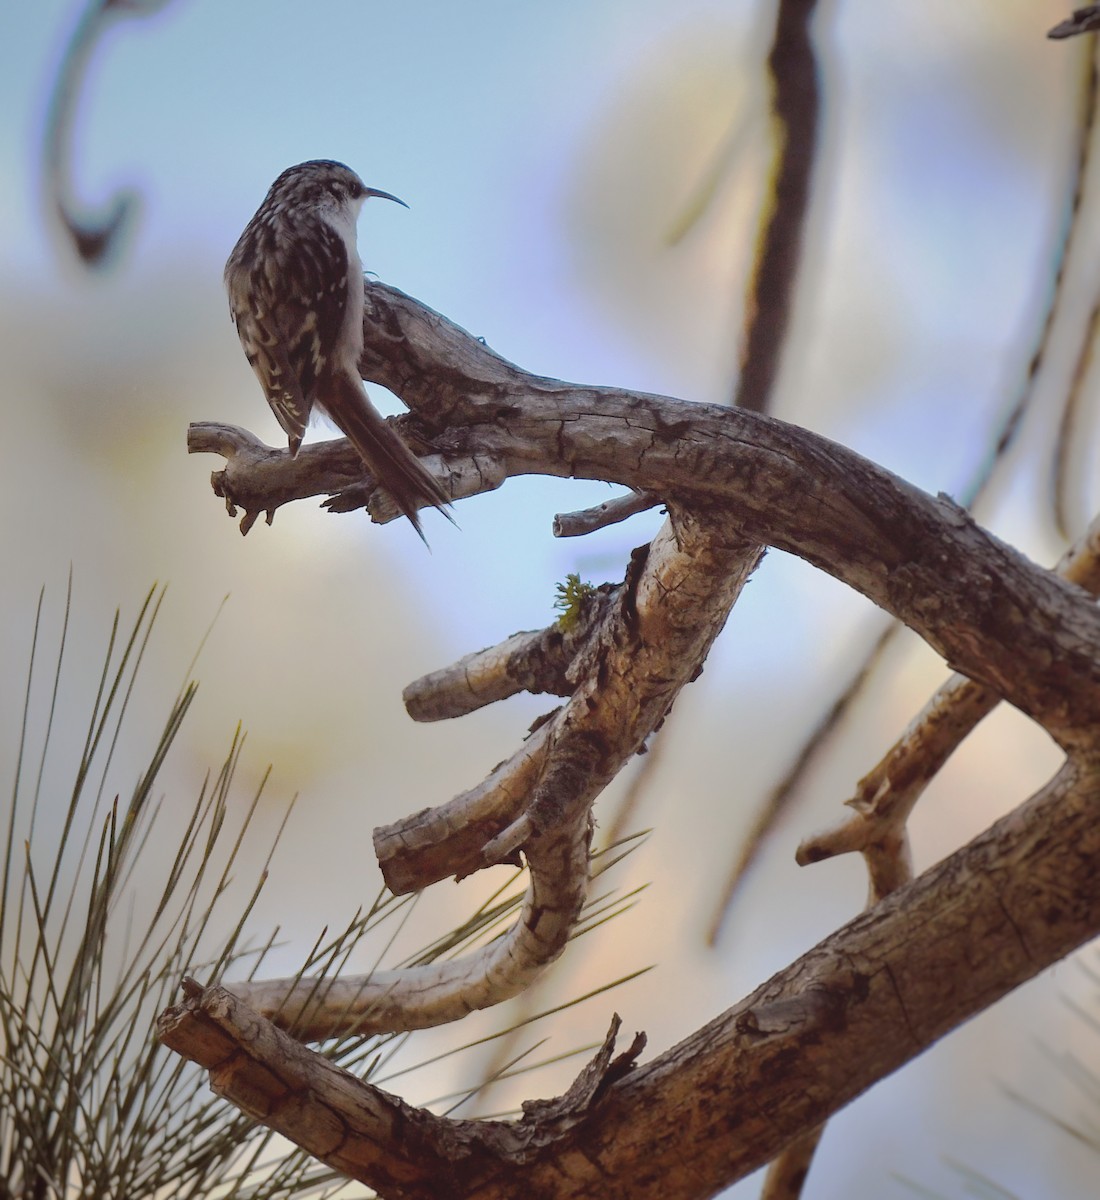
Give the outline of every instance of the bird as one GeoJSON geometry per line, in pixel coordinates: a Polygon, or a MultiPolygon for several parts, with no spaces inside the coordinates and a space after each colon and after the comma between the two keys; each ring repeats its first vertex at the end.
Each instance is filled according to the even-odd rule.
{"type": "Polygon", "coordinates": [[[227,261],[224,276],[230,310],[243,350],[288,441],[290,455],[296,456],[313,410],[325,413],[351,442],[376,481],[389,493],[425,543],[418,510],[430,504],[448,516],[449,494],[369,401],[357,366],[363,349],[363,271],[357,248],[356,222],[364,201],[374,196],[408,206],[395,195],[366,186],[354,170],[335,160],[310,160],[282,171],[238,240],[227,261]]]}

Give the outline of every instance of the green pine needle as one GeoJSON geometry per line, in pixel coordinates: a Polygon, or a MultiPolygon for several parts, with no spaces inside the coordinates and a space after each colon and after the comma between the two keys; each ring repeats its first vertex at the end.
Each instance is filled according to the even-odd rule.
{"type": "Polygon", "coordinates": [[[556,584],[556,597],[553,606],[563,614],[557,620],[558,625],[565,633],[574,628],[580,616],[585,600],[596,592],[596,588],[591,584],[582,582],[578,573],[568,573],[564,582],[556,584]]]}

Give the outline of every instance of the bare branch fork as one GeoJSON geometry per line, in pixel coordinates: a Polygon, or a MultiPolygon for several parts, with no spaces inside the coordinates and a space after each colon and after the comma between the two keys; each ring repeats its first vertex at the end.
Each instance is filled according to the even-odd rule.
{"type": "MultiPolygon", "coordinates": [[[[487,781],[443,806],[375,832],[376,850],[390,888],[405,892],[524,853],[532,876],[524,911],[508,935],[459,961],[324,983],[284,980],[196,990],[161,1018],[160,1037],[207,1067],[218,1091],[319,1157],[390,1196],[512,1195],[517,1171],[535,1196],[703,1196],[750,1171],[948,1030],[1100,931],[1100,838],[1096,794],[1100,691],[1100,612],[1082,588],[1036,566],[986,532],[946,497],[934,498],[825,438],[761,415],[614,389],[572,385],[524,373],[439,315],[389,286],[367,284],[363,376],[398,393],[412,411],[401,430],[458,500],[529,472],[617,481],[669,513],[654,542],[634,553],[623,582],[593,595],[576,629],[520,635],[412,685],[405,700],[417,720],[457,715],[522,689],[569,697],[487,781]],[[788,550],[838,577],[917,631],[956,670],[1037,720],[1067,753],[1066,766],[1036,797],[943,863],[889,896],[707,1027],[645,1066],[628,1069],[640,1046],[611,1070],[610,1041],[588,1074],[597,1081],[516,1124],[452,1122],[413,1110],[365,1084],[344,1078],[334,1099],[330,1064],[287,1041],[267,1019],[305,1039],[437,1024],[513,995],[561,952],[584,901],[591,804],[660,723],[684,685],[694,678],[766,544],[788,550]]],[[[212,483],[247,530],[258,516],[294,499],[328,493],[333,510],[367,505],[378,520],[392,516],[343,441],[307,448],[294,461],[229,426],[195,425],[188,448],[226,455],[212,483]]],[[[854,838],[807,857],[865,846],[854,838]]]]}

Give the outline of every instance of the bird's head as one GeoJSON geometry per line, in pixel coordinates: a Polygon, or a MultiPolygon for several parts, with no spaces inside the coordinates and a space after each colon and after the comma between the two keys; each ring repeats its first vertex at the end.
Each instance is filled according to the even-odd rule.
{"type": "Polygon", "coordinates": [[[312,160],[291,167],[282,172],[272,185],[265,204],[274,207],[289,206],[311,208],[334,213],[348,213],[357,214],[363,202],[370,197],[385,198],[407,207],[404,201],[387,192],[367,187],[356,173],[344,164],[333,160],[312,160]]]}

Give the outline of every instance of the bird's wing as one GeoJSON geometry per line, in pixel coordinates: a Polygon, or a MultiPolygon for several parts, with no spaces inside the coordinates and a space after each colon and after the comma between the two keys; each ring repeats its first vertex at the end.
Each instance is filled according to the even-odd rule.
{"type": "Polygon", "coordinates": [[[244,296],[230,286],[230,308],[246,355],[282,428],[288,435],[292,452],[296,452],[304,435],[317,392],[318,381],[333,357],[342,329],[348,292],[348,255],[342,237],[323,221],[315,222],[289,245],[267,255],[268,272],[258,287],[255,281],[244,296]]]}

